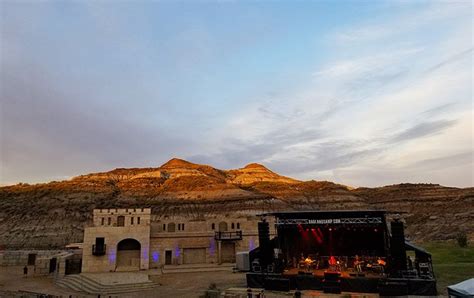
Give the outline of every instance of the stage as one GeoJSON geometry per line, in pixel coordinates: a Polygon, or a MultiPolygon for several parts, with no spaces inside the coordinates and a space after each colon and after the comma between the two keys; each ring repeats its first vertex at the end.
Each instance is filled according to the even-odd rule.
{"type": "MultiPolygon", "coordinates": [[[[287,277],[298,275],[304,275],[313,276],[317,278],[324,278],[324,273],[329,271],[328,270],[322,269],[304,270],[297,268],[290,268],[292,269],[287,269],[282,272],[282,276],[287,277]]],[[[368,272],[356,272],[352,270],[343,270],[341,271],[337,271],[340,275],[341,278],[350,278],[363,277],[372,279],[376,279],[385,278],[384,274],[368,272]]]]}
{"type": "Polygon", "coordinates": [[[403,222],[392,221],[389,230],[384,211],[362,211],[277,212],[262,215],[262,221],[258,223],[259,237],[259,246],[249,253],[250,271],[247,275],[247,285],[252,288],[264,288],[268,290],[287,291],[296,289],[303,290],[319,290],[328,293],[355,292],[366,293],[376,293],[387,296],[408,295],[436,295],[436,282],[432,268],[431,255],[423,250],[405,242],[403,222]],[[269,226],[264,216],[274,216],[277,233],[277,237],[269,239],[269,226]],[[413,260],[405,254],[407,250],[415,250],[415,256],[413,260]]]}
{"type": "MultiPolygon", "coordinates": [[[[343,273],[339,280],[341,292],[376,293],[385,296],[414,295],[436,295],[436,281],[432,279],[424,279],[390,278],[372,275],[361,277],[343,273]]],[[[316,276],[312,273],[302,274],[257,273],[248,273],[246,278],[248,287],[255,288],[263,288],[267,290],[282,291],[288,291],[296,289],[303,290],[313,290],[324,291],[324,275],[317,272],[316,276]]]]}

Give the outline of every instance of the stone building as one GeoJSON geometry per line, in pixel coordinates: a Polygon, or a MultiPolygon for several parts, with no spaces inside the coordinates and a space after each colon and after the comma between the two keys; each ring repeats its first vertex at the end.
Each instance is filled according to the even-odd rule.
{"type": "MultiPolygon", "coordinates": [[[[236,216],[230,217],[224,214],[217,214],[204,217],[192,218],[184,216],[172,216],[151,214],[151,209],[146,208],[142,209],[95,209],[93,215],[93,225],[85,228],[83,249],[82,272],[102,272],[144,270],[152,268],[158,268],[164,265],[199,264],[211,264],[234,263],[237,252],[248,251],[258,246],[258,236],[257,223],[259,219],[255,216],[236,216]]],[[[270,234],[274,234],[273,228],[270,234]]]]}
{"type": "Polygon", "coordinates": [[[73,250],[9,250],[5,251],[0,251],[0,266],[19,266],[21,267],[26,266],[28,269],[28,275],[38,276],[41,275],[48,275],[52,274],[56,276],[61,276],[67,273],[76,273],[79,271],[71,272],[76,268],[72,268],[75,264],[80,262],[80,253],[73,250]]]}

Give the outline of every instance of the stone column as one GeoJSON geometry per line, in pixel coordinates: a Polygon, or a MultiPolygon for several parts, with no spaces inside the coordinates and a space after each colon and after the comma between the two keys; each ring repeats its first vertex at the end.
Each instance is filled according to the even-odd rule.
{"type": "Polygon", "coordinates": [[[221,246],[221,242],[219,239],[218,244],[218,264],[221,264],[222,263],[222,259],[221,246]]]}
{"type": "Polygon", "coordinates": [[[62,257],[58,258],[58,265],[59,267],[57,271],[57,278],[61,278],[65,276],[66,262],[66,257],[62,257]]]}

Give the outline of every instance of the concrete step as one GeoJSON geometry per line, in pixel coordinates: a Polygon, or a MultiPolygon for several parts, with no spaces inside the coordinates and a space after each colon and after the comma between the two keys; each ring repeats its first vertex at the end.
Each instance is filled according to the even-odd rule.
{"type": "Polygon", "coordinates": [[[148,286],[154,286],[158,285],[151,281],[143,282],[129,283],[107,284],[103,284],[97,281],[92,278],[84,276],[80,275],[82,276],[77,276],[69,278],[70,281],[75,283],[84,284],[91,288],[100,288],[104,289],[112,287],[116,289],[135,287],[148,286]]]}
{"type": "Polygon", "coordinates": [[[159,285],[135,285],[131,287],[123,287],[119,288],[111,286],[98,288],[94,287],[90,287],[90,286],[83,283],[68,282],[66,283],[58,283],[59,286],[65,287],[76,291],[83,292],[91,294],[104,294],[102,295],[111,294],[115,294],[135,292],[154,289],[159,285]]]}
{"type": "Polygon", "coordinates": [[[160,285],[151,281],[147,282],[132,283],[112,284],[105,285],[98,282],[89,277],[80,275],[70,275],[56,281],[57,285],[77,291],[84,292],[92,294],[112,294],[127,293],[141,291],[146,290],[150,290],[159,286],[160,285]]]}
{"type": "Polygon", "coordinates": [[[165,274],[178,273],[184,273],[203,272],[212,272],[221,271],[232,272],[232,268],[200,268],[202,269],[194,268],[178,268],[174,269],[163,269],[163,273],[165,274]]]}
{"type": "Polygon", "coordinates": [[[206,268],[225,267],[234,267],[237,265],[234,263],[225,263],[221,264],[211,263],[200,263],[198,264],[189,264],[169,265],[164,265],[163,268],[206,268]]]}
{"type": "Polygon", "coordinates": [[[232,272],[232,271],[235,266],[235,264],[223,264],[219,265],[213,264],[185,264],[181,265],[165,265],[162,270],[163,274],[170,273],[180,273],[203,272],[208,272],[223,271],[232,272]]]}
{"type": "Polygon", "coordinates": [[[57,282],[57,284],[68,285],[87,290],[96,291],[107,291],[111,289],[118,290],[138,289],[145,288],[156,287],[158,284],[152,282],[142,283],[129,284],[113,285],[100,285],[93,283],[89,280],[85,279],[67,279],[57,282]]]}

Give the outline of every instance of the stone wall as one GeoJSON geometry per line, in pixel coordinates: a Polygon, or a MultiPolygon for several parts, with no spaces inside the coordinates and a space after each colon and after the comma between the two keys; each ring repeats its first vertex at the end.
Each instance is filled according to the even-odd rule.
{"type": "MultiPolygon", "coordinates": [[[[129,270],[135,270],[161,267],[167,263],[177,265],[188,263],[212,263],[217,264],[235,261],[235,253],[252,250],[258,246],[258,216],[229,216],[223,213],[207,216],[203,218],[191,218],[184,216],[151,215],[150,209],[137,209],[94,209],[93,226],[85,228],[83,249],[82,272],[102,272],[119,271],[124,259],[131,264],[129,270]],[[140,253],[138,257],[138,250],[118,250],[118,244],[125,239],[134,239],[140,243],[140,253]],[[104,238],[106,247],[104,255],[94,255],[92,248],[98,237],[104,238]],[[222,239],[217,232],[230,232],[233,239],[222,239]],[[137,222],[140,216],[140,223],[137,222]]],[[[274,223],[270,221],[270,229],[271,237],[275,235],[274,223]]]]}
{"type": "Polygon", "coordinates": [[[65,273],[65,265],[66,259],[73,257],[75,252],[71,251],[49,250],[13,250],[9,251],[4,251],[0,252],[0,266],[20,266],[22,267],[26,265],[28,268],[28,275],[45,275],[54,274],[57,276],[63,276],[65,273]],[[33,264],[28,265],[28,261],[29,255],[35,255],[33,264]],[[55,263],[50,260],[56,259],[54,268],[50,267],[55,263]]]}
{"type": "MultiPolygon", "coordinates": [[[[83,249],[82,272],[109,272],[121,269],[117,266],[117,257],[126,258],[134,254],[121,251],[118,255],[118,246],[121,241],[128,239],[132,239],[138,241],[140,247],[139,260],[130,260],[131,266],[137,263],[137,269],[144,270],[149,268],[150,224],[150,219],[151,209],[134,209],[100,209],[94,210],[94,218],[93,220],[94,226],[85,228],[83,249]],[[106,249],[104,255],[93,255],[93,247],[96,243],[96,238],[104,238],[106,249]],[[118,218],[124,216],[123,226],[120,226],[118,218]]],[[[118,263],[123,264],[123,262],[118,263]]]]}
{"type": "MultiPolygon", "coordinates": [[[[229,245],[223,245],[222,242],[232,243],[235,248],[234,255],[238,252],[251,250],[259,246],[257,226],[259,219],[253,216],[231,217],[222,215],[220,216],[216,215],[199,220],[190,220],[185,217],[175,216],[171,217],[167,216],[156,216],[152,218],[150,249],[150,268],[157,268],[165,264],[166,260],[166,252],[171,253],[171,264],[177,265],[183,264],[186,258],[185,253],[191,249],[205,249],[205,259],[203,263],[213,263],[218,264],[226,261],[222,258],[224,246],[229,247],[229,245]],[[223,231],[236,233],[238,231],[242,231],[242,240],[215,240],[215,233],[226,227],[223,231]],[[174,227],[170,230],[170,224],[174,227]]],[[[271,237],[275,236],[274,222],[270,222],[270,231],[271,237]]]]}
{"type": "Polygon", "coordinates": [[[149,269],[149,255],[150,233],[150,226],[136,226],[134,227],[86,227],[84,235],[83,257],[82,264],[82,272],[107,272],[116,271],[117,267],[117,246],[120,241],[127,239],[134,239],[140,243],[140,269],[149,269]],[[93,255],[92,248],[96,241],[96,237],[102,237],[105,239],[106,251],[105,255],[99,256],[93,255]]]}
{"type": "Polygon", "coordinates": [[[124,220],[124,226],[146,225],[150,225],[151,209],[149,208],[140,208],[118,209],[93,209],[93,226],[118,226],[118,218],[123,216],[124,220]]]}
{"type": "Polygon", "coordinates": [[[0,266],[23,266],[28,264],[28,255],[32,254],[36,254],[36,260],[43,259],[49,259],[61,253],[61,250],[8,250],[0,252],[0,266]]]}

